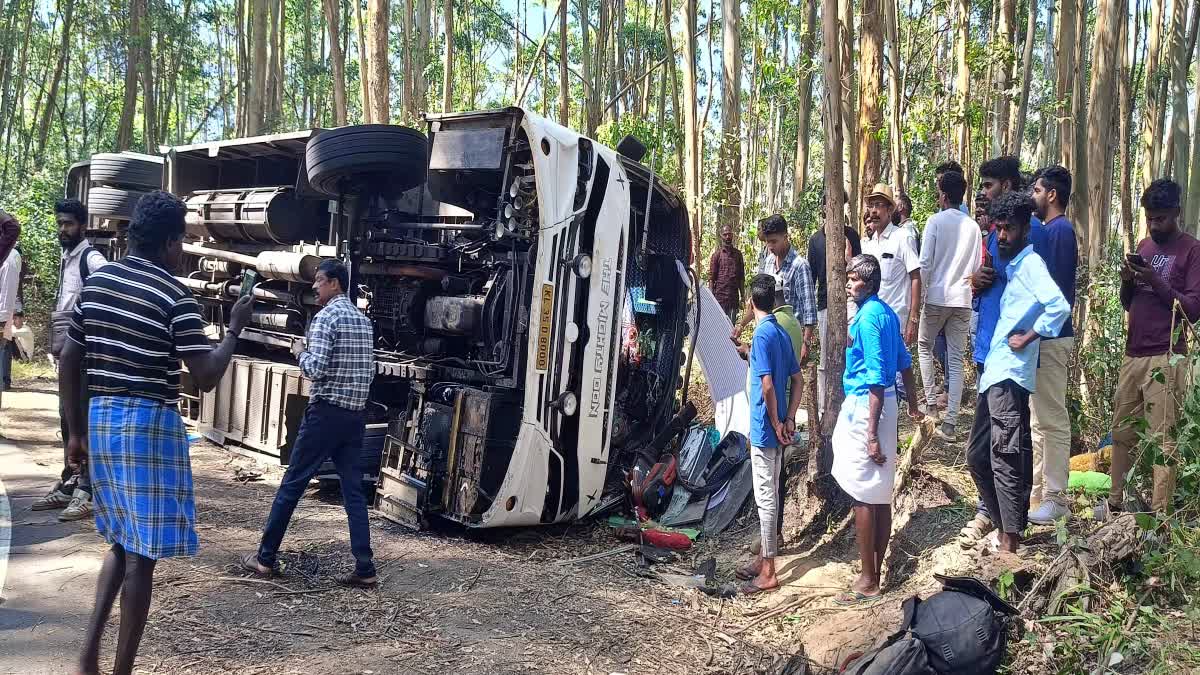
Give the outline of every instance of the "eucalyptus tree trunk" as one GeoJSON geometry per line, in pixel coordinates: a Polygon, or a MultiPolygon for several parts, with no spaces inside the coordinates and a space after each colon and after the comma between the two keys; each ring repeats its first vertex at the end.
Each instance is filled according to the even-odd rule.
{"type": "Polygon", "coordinates": [[[889,51],[889,106],[891,174],[891,184],[898,193],[905,191],[904,141],[901,117],[903,78],[901,70],[898,17],[899,11],[899,0],[883,0],[885,5],[889,51]]]}
{"type": "Polygon", "coordinates": [[[803,66],[803,71],[799,79],[799,111],[792,197],[791,202],[793,208],[798,206],[807,183],[809,158],[811,124],[813,71],[817,64],[819,55],[816,50],[816,37],[819,27],[817,23],[817,0],[806,0],[807,13],[802,40],[801,62],[803,66]]]}
{"type": "Polygon", "coordinates": [[[1160,168],[1160,129],[1158,125],[1162,103],[1159,98],[1163,74],[1160,67],[1162,30],[1165,0],[1150,0],[1150,23],[1148,27],[1148,42],[1144,80],[1145,84],[1142,142],[1141,184],[1146,185],[1159,176],[1160,168]]]}
{"type": "Polygon", "coordinates": [[[454,38],[455,34],[454,19],[454,0],[443,0],[443,18],[445,38],[445,47],[443,61],[443,87],[442,112],[449,112],[453,110],[454,55],[455,51],[454,38]]]}
{"type": "Polygon", "coordinates": [[[374,123],[385,124],[390,123],[390,66],[388,56],[389,31],[390,27],[390,4],[388,0],[368,0],[368,68],[370,91],[371,118],[374,123]]]}
{"type": "Polygon", "coordinates": [[[741,75],[742,56],[740,40],[740,4],[736,2],[722,2],[723,53],[722,74],[722,105],[721,109],[722,129],[720,142],[716,197],[718,201],[718,227],[728,224],[739,230],[742,204],[739,178],[741,174],[740,117],[741,75]]]}
{"type": "Polygon", "coordinates": [[[1054,110],[1057,121],[1056,144],[1058,148],[1058,160],[1073,171],[1075,123],[1072,113],[1072,103],[1074,99],[1075,84],[1078,1],[1074,0],[1060,0],[1059,37],[1056,61],[1056,69],[1057,81],[1055,91],[1058,104],[1054,110]]]}
{"type": "Polygon", "coordinates": [[[854,32],[853,0],[838,0],[838,16],[841,38],[841,65],[844,81],[840,89],[843,132],[843,160],[846,164],[844,172],[851,226],[861,230],[861,224],[858,216],[861,206],[859,197],[861,192],[858,171],[857,117],[854,106],[854,89],[851,85],[853,78],[848,69],[853,65],[854,32]]]}
{"type": "Polygon", "coordinates": [[[329,51],[332,71],[332,83],[334,103],[334,120],[335,126],[345,126],[347,122],[347,96],[345,78],[345,56],[341,39],[340,0],[323,0],[323,4],[328,32],[329,51]]]}
{"type": "Polygon", "coordinates": [[[559,59],[558,64],[559,86],[559,124],[565,127],[569,127],[569,97],[570,91],[568,75],[568,0],[561,0],[559,12],[559,59]]]}
{"type": "Polygon", "coordinates": [[[351,0],[354,9],[359,59],[359,78],[361,98],[362,121],[367,124],[373,123],[373,111],[370,98],[371,89],[369,78],[369,59],[367,51],[368,38],[366,33],[365,22],[363,17],[362,4],[360,0],[351,0]]]}
{"type": "MultiPolygon", "coordinates": [[[[956,38],[955,43],[956,82],[955,87],[955,115],[957,126],[955,138],[955,147],[958,160],[969,173],[971,165],[971,129],[968,117],[969,90],[971,82],[969,65],[967,60],[969,43],[970,9],[969,0],[954,0],[955,13],[954,20],[956,38]]],[[[1067,3],[1073,0],[1062,0],[1067,3]]]]}
{"type": "Polygon", "coordinates": [[[1023,146],[1028,105],[1032,79],[1034,42],[1036,34],[1038,7],[1038,0],[1028,0],[1029,8],[1025,35],[1022,65],[1022,80],[1020,97],[1013,110],[1009,123],[1009,147],[1014,155],[1020,158],[1023,146]]]}
{"type": "MultiPolygon", "coordinates": [[[[882,0],[861,0],[861,37],[858,68],[859,82],[859,104],[857,129],[860,137],[857,156],[860,193],[864,193],[880,181],[881,174],[881,145],[879,136],[883,123],[880,101],[882,97],[882,65],[884,26],[882,0]]],[[[862,194],[852,194],[850,199],[860,199],[862,194]]]]}
{"type": "Polygon", "coordinates": [[[134,117],[136,113],[138,81],[140,66],[140,53],[136,38],[140,33],[141,16],[136,7],[138,0],[133,0],[129,7],[129,29],[126,38],[126,66],[124,76],[124,93],[116,140],[116,151],[127,150],[132,146],[134,117]]]}
{"type": "Polygon", "coordinates": [[[1133,91],[1137,68],[1137,47],[1141,42],[1140,38],[1143,10],[1142,0],[1135,0],[1133,42],[1133,52],[1131,58],[1128,48],[1128,21],[1124,22],[1121,44],[1122,71],[1119,77],[1120,114],[1119,147],[1120,175],[1120,216],[1119,229],[1124,247],[1130,248],[1129,235],[1133,230],[1133,163],[1135,159],[1135,150],[1133,146],[1133,91]]]}
{"type": "MultiPolygon", "coordinates": [[[[698,124],[696,45],[697,13],[697,0],[683,0],[683,27],[684,33],[682,77],[683,81],[683,95],[684,157],[683,176],[688,215],[693,235],[693,260],[699,260],[702,237],[699,207],[701,190],[701,162],[702,148],[698,124]]],[[[618,68],[623,64],[619,58],[618,68]]]]}
{"type": "Polygon", "coordinates": [[[251,47],[251,76],[247,104],[247,120],[246,133],[250,136],[260,135],[263,131],[268,63],[267,55],[269,11],[266,0],[251,0],[251,29],[249,40],[251,47]]]}
{"type": "Polygon", "coordinates": [[[69,59],[75,0],[64,0],[64,4],[60,8],[63,17],[61,42],[54,72],[51,78],[47,102],[38,125],[38,139],[35,155],[35,164],[41,164],[47,142],[50,124],[54,114],[61,81],[69,59]]]}
{"type": "MultiPolygon", "coordinates": [[[[1110,150],[1114,117],[1117,107],[1112,93],[1116,88],[1121,69],[1121,55],[1125,46],[1121,43],[1122,25],[1126,19],[1126,0],[1100,0],[1095,27],[1096,35],[1092,58],[1091,102],[1087,120],[1088,138],[1093,139],[1088,148],[1086,180],[1080,193],[1085,196],[1084,210],[1076,209],[1077,236],[1083,235],[1086,246],[1081,247],[1081,258],[1087,263],[1088,279],[1095,279],[1104,263],[1103,254],[1111,209],[1111,180],[1113,168],[1113,154],[1110,150]]],[[[1078,325],[1083,328],[1082,353],[1090,348],[1100,328],[1091,321],[1093,293],[1085,284],[1085,299],[1076,302],[1078,325]]],[[[1082,394],[1087,401],[1088,383],[1081,376],[1082,394]]]]}
{"type": "MultiPolygon", "coordinates": [[[[1016,44],[1015,35],[1016,0],[1000,0],[997,34],[995,38],[1004,48],[1003,60],[997,66],[995,72],[993,99],[994,105],[994,141],[1000,154],[1005,154],[1012,146],[1009,134],[1009,111],[1012,100],[1009,92],[1012,84],[1015,55],[1012,51],[1016,44]]],[[[1035,5],[1035,0],[1030,1],[1035,5]]]]}
{"type": "MultiPolygon", "coordinates": [[[[1188,80],[1190,60],[1187,35],[1195,33],[1196,19],[1200,19],[1200,12],[1192,11],[1192,28],[1189,34],[1184,33],[1184,14],[1186,7],[1195,3],[1175,0],[1176,9],[1172,23],[1170,55],[1170,87],[1172,102],[1172,113],[1168,147],[1169,156],[1168,171],[1175,181],[1182,186],[1188,186],[1190,123],[1188,116],[1188,80]]],[[[1185,205],[1190,199],[1185,191],[1184,195],[1185,205]]]]}
{"type": "MultiPolygon", "coordinates": [[[[826,250],[836,252],[845,250],[843,172],[842,104],[844,100],[845,76],[838,39],[841,28],[838,13],[838,0],[823,0],[822,9],[823,38],[822,55],[823,64],[822,111],[826,150],[824,164],[826,191],[825,216],[826,250]]],[[[840,383],[845,367],[845,349],[847,334],[847,310],[844,293],[839,283],[829,284],[829,296],[826,337],[828,341],[825,385],[826,399],[820,418],[821,435],[826,438],[831,436],[844,395],[840,383]]],[[[833,280],[845,279],[846,267],[844,255],[826,255],[827,278],[833,280]]]]}

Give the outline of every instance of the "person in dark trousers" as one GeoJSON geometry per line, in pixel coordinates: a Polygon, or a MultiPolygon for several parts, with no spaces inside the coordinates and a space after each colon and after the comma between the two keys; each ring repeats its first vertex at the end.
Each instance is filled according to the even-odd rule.
{"type": "MultiPolygon", "coordinates": [[[[72,312],[88,275],[107,264],[103,254],[91,246],[84,235],[89,216],[86,208],[79,200],[65,199],[56,203],[55,210],[59,242],[62,248],[60,262],[58,294],[55,305],[55,313],[65,317],[72,312]]],[[[64,452],[64,465],[59,481],[47,494],[32,505],[31,510],[50,510],[66,507],[57,517],[62,521],[80,520],[93,514],[91,479],[85,462],[78,471],[71,466],[67,451],[69,436],[63,398],[59,398],[59,413],[64,452]]],[[[86,375],[79,389],[85,393],[80,402],[85,426],[87,412],[86,375]]],[[[86,429],[79,434],[86,439],[86,429]]],[[[55,350],[53,337],[51,351],[55,350]]]]}
{"type": "Polygon", "coordinates": [[[792,442],[796,427],[795,418],[800,402],[803,381],[799,361],[793,350],[791,338],[772,312],[776,305],[776,281],[771,275],[760,274],[753,279],[750,287],[752,305],[757,322],[749,353],[751,421],[750,435],[751,451],[750,457],[755,498],[760,520],[760,554],[736,570],[737,576],[746,581],[741,590],[746,595],[776,590],[779,586],[775,565],[778,548],[778,511],[782,506],[779,493],[779,480],[785,447],[792,442]]]}
{"type": "Polygon", "coordinates": [[[365,409],[374,372],[372,323],[352,302],[346,293],[349,283],[347,268],[338,261],[327,258],[318,265],[313,288],[322,309],[312,320],[306,340],[295,345],[293,351],[305,376],[312,382],[309,402],[290,456],[290,463],[275,497],[257,553],[243,556],[240,563],[245,570],[259,576],[276,574],[278,550],[294,511],[304,491],[325,460],[331,458],[338,472],[349,528],[351,548],[356,563],[354,572],[340,575],[334,579],[340,584],[358,587],[373,587],[377,581],[371,546],[361,458],[366,421],[365,409]]]}
{"type": "MultiPolygon", "coordinates": [[[[998,245],[998,232],[987,213],[991,203],[1008,193],[1022,190],[1024,186],[1017,157],[1001,156],[985,161],[981,166],[975,201],[977,210],[982,209],[984,223],[980,223],[984,247],[981,253],[985,262],[972,277],[974,336],[973,358],[978,375],[982,375],[1001,310],[1001,302],[1008,279],[1003,273],[1010,261],[998,245]]],[[[977,504],[976,516],[960,531],[962,547],[969,548],[995,528],[995,524],[981,498],[977,504]]],[[[1042,224],[1035,214],[1030,219],[1030,241],[1041,256],[1042,224]]]]}
{"type": "Polygon", "coordinates": [[[1036,389],[1036,373],[1041,339],[1057,335],[1070,316],[1070,306],[1029,239],[1033,201],[1025,192],[1007,192],[990,204],[989,216],[996,228],[1001,256],[1010,262],[999,273],[1007,278],[999,317],[980,381],[975,420],[968,444],[967,459],[973,479],[987,508],[998,529],[999,549],[1015,552],[1027,521],[1032,483],[1033,464],[1029,398],[1036,389]]]}
{"type": "Polygon", "coordinates": [[[1170,510],[1180,460],[1173,429],[1180,420],[1188,381],[1187,340],[1181,325],[1200,321],[1200,241],[1179,229],[1182,189],[1170,179],[1157,179],[1146,188],[1141,199],[1150,236],[1139,243],[1135,254],[1127,255],[1121,271],[1120,299],[1129,317],[1125,352],[1118,379],[1113,420],[1112,488],[1107,500],[1101,500],[1094,510],[1095,519],[1103,521],[1124,508],[1125,481],[1132,464],[1131,452],[1143,437],[1161,449],[1161,460],[1152,464],[1151,509],[1162,514],[1170,510]],[[1145,418],[1145,431],[1138,430],[1140,419],[1145,418]]]}
{"type": "Polygon", "coordinates": [[[727,223],[721,230],[721,244],[713,253],[710,259],[709,276],[709,287],[722,309],[732,322],[736,322],[742,306],[745,275],[744,257],[735,244],[733,227],[727,223]]]}
{"type": "MultiPolygon", "coordinates": [[[[1031,398],[1031,423],[1033,443],[1034,471],[1032,502],[1039,504],[1029,517],[1030,523],[1048,525],[1071,514],[1070,501],[1067,491],[1071,442],[1071,421],[1067,406],[1068,367],[1075,350],[1073,323],[1069,318],[1058,335],[1042,340],[1037,371],[1037,389],[1031,398]]],[[[1042,222],[1042,234],[1034,240],[1035,251],[1043,258],[1051,275],[1070,304],[1074,306],[1078,257],[1076,236],[1072,223],[1065,215],[1072,192],[1072,174],[1062,166],[1051,166],[1039,170],[1033,179],[1031,195],[1036,206],[1036,215],[1042,222]]]]}
{"type": "Polygon", "coordinates": [[[81,291],[60,358],[60,389],[69,434],[68,453],[75,468],[86,460],[91,472],[96,529],[111,547],[102,563],[95,601],[78,664],[80,673],[98,674],[101,636],[117,594],[121,594],[120,629],[113,673],[123,675],[131,673],[150,607],[153,573],[158,559],[196,555],[199,545],[187,433],[178,410],[182,359],[196,385],[207,392],[216,386],[232,358],[239,333],[251,317],[252,301],[247,296],[234,303],[226,335],[215,348],[209,342],[197,300],[170,272],[180,267],[187,206],[167,192],[155,191],[139,200],[128,228],[129,255],[92,273],[81,291]],[[88,424],[83,422],[81,401],[90,395],[88,424]],[[83,391],[81,373],[86,367],[87,392],[83,391]]]}

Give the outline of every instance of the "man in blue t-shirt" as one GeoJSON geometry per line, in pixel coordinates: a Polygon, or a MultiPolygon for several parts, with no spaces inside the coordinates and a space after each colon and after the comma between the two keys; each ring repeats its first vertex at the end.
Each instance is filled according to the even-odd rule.
{"type": "MultiPolygon", "coordinates": [[[[1070,469],[1071,425],[1067,407],[1068,366],[1075,347],[1072,321],[1069,317],[1057,335],[1042,338],[1036,376],[1036,390],[1031,397],[1031,416],[1033,451],[1033,481],[1031,501],[1040,504],[1029,515],[1029,521],[1038,525],[1048,525],[1071,514],[1070,503],[1066,493],[1070,469]]],[[[1042,221],[1041,236],[1033,239],[1035,250],[1044,261],[1052,278],[1072,308],[1075,301],[1075,286],[1078,257],[1076,235],[1072,224],[1065,216],[1072,192],[1072,174],[1063,166],[1050,166],[1039,170],[1033,178],[1031,195],[1036,207],[1036,214],[1042,221]]]]}
{"type": "Polygon", "coordinates": [[[760,273],[751,280],[750,292],[756,325],[750,348],[751,458],[754,492],[760,520],[761,552],[754,560],[738,569],[738,576],[748,579],[742,590],[747,594],[776,590],[779,586],[774,561],[778,551],[776,520],[780,505],[778,483],[784,449],[795,435],[795,419],[802,395],[803,379],[790,337],[774,316],[776,283],[774,277],[760,273]],[[789,379],[791,396],[787,396],[789,379]]]}

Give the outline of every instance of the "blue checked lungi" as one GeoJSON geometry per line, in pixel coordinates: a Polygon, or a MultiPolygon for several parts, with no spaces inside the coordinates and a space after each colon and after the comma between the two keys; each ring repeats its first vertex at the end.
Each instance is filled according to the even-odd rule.
{"type": "Polygon", "coordinates": [[[195,555],[199,548],[188,441],[184,425],[176,407],[145,398],[103,396],[91,398],[89,414],[89,465],[92,476],[94,513],[97,529],[107,542],[151,559],[195,555]]]}

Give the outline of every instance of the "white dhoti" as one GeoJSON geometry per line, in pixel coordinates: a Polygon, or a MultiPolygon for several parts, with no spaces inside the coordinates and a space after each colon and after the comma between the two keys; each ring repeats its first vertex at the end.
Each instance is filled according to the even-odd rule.
{"type": "Polygon", "coordinates": [[[878,505],[891,503],[897,463],[898,433],[898,408],[894,390],[890,387],[885,391],[883,408],[877,427],[880,449],[886,460],[881,466],[871,460],[867,448],[867,436],[869,412],[869,394],[861,394],[847,397],[842,405],[832,438],[833,456],[832,475],[844,491],[861,503],[878,505]]]}

